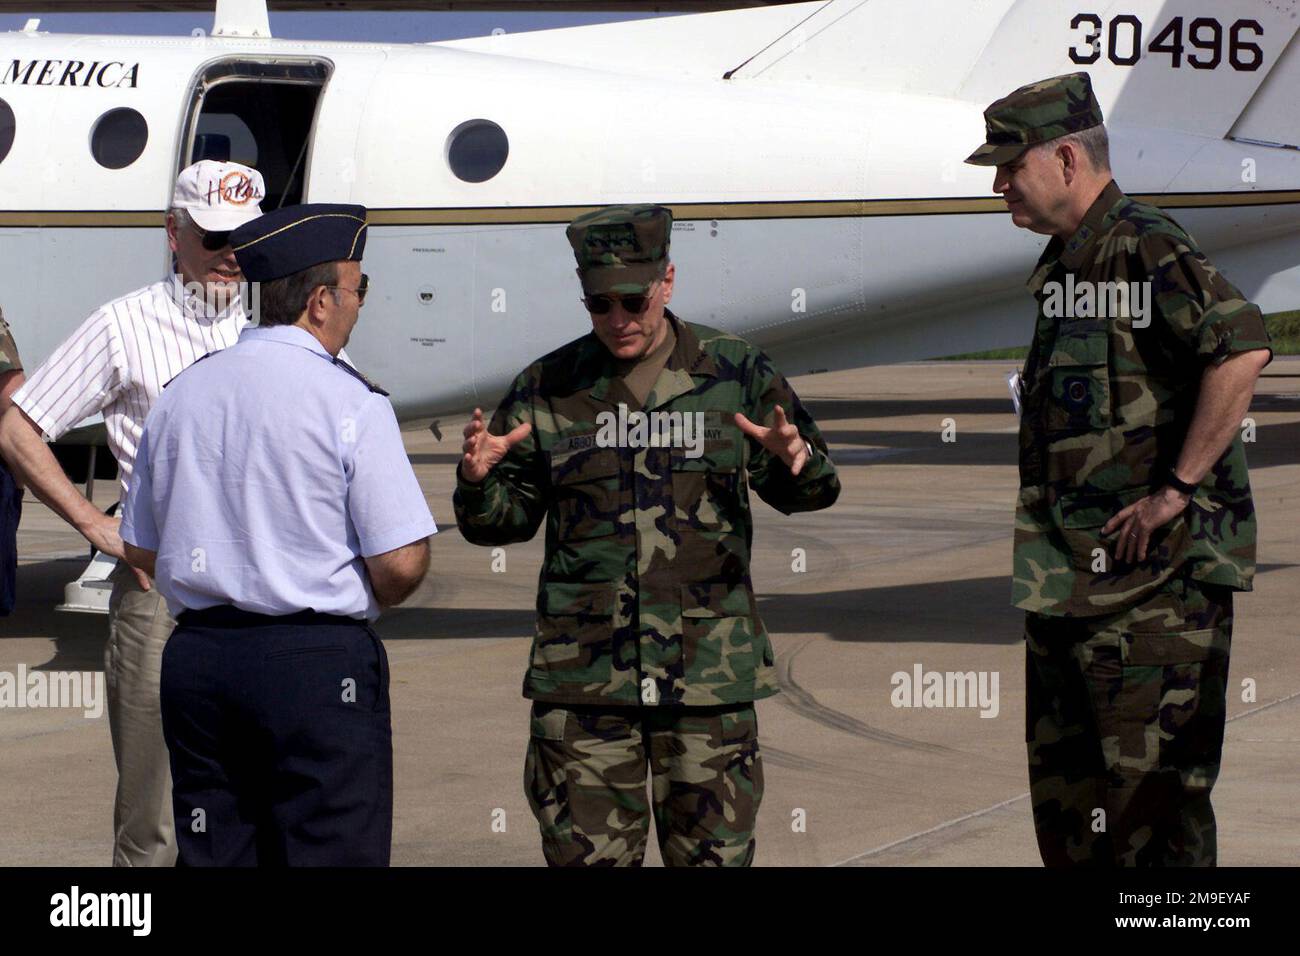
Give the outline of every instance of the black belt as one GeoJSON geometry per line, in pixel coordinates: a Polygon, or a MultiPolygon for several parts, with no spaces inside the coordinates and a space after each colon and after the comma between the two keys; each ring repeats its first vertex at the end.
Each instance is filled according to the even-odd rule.
{"type": "Polygon", "coordinates": [[[365,619],[329,614],[310,610],[306,610],[284,615],[269,615],[251,612],[229,605],[220,605],[202,609],[182,611],[177,618],[178,625],[190,627],[237,628],[273,626],[292,626],[331,625],[364,626],[368,623],[365,619]]]}

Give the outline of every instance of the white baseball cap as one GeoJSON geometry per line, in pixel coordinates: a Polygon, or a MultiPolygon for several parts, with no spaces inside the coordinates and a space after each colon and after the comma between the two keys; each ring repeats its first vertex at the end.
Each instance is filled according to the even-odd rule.
{"type": "Polygon", "coordinates": [[[255,169],[238,163],[203,160],[186,167],[178,176],[175,186],[171,206],[186,209],[200,228],[206,231],[224,231],[231,230],[262,215],[260,202],[265,196],[265,185],[262,175],[255,169]]]}

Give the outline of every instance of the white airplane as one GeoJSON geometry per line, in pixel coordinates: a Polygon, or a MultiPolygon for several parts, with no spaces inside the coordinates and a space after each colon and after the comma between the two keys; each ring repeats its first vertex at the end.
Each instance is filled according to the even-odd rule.
{"type": "MultiPolygon", "coordinates": [[[[176,171],[198,157],[230,157],[261,169],[270,193],[264,208],[301,201],[362,202],[372,211],[365,266],[376,287],[348,350],[410,422],[494,403],[519,367],[588,328],[563,228],[580,211],[609,202],[657,201],[675,210],[672,255],[680,269],[674,308],[682,317],[741,333],[770,351],[790,374],[952,354],[1027,342],[1032,317],[1023,283],[1045,238],[1015,229],[991,187],[991,170],[961,163],[983,137],[982,108],[1014,87],[1045,76],[1086,68],[1108,119],[1116,179],[1125,190],[1171,209],[1233,281],[1268,310],[1300,306],[1300,20],[1294,0],[1140,0],[1084,5],[1072,0],[851,0],[790,4],[437,43],[381,44],[271,39],[265,0],[219,0],[211,33],[173,38],[57,35],[30,29],[0,35],[0,302],[29,365],[39,363],[97,304],[155,279],[169,265],[161,223],[176,171]]],[[[185,3],[62,3],[46,0],[47,9],[204,7],[185,3]]],[[[360,9],[449,4],[292,2],[286,6],[360,9]]],[[[596,2],[582,9],[661,6],[596,2]]]]}
{"type": "MultiPolygon", "coordinates": [[[[1230,278],[1267,311],[1300,306],[1300,3],[1295,0],[1145,0],[844,0],[784,4],[708,3],[716,12],[435,43],[390,44],[272,39],[265,0],[217,0],[212,31],[171,38],[48,34],[36,23],[0,36],[0,301],[27,363],[34,368],[99,303],[156,279],[170,264],[161,223],[176,172],[199,157],[229,158],[258,167],[269,186],[264,208],[303,201],[364,203],[371,211],[365,266],[374,288],[348,349],[357,364],[391,392],[399,417],[410,424],[495,403],[511,377],[530,360],[589,329],[563,228],[578,213],[605,203],[656,201],[674,209],[675,311],[684,318],[736,332],[767,349],[789,375],[1025,344],[1033,315],[1023,284],[1046,238],[1016,229],[991,189],[992,171],[961,162],[983,138],[982,108],[1019,85],[1047,76],[1087,69],[1108,122],[1116,180],[1128,192],[1171,210],[1230,278]]],[[[345,9],[519,6],[511,3],[290,2],[282,7],[345,9]]],[[[46,9],[201,9],[204,3],[45,2],[46,9]]],[[[596,2],[551,5],[589,10],[669,7],[673,4],[596,2]]],[[[0,0],[0,13],[29,6],[0,0]]]]}

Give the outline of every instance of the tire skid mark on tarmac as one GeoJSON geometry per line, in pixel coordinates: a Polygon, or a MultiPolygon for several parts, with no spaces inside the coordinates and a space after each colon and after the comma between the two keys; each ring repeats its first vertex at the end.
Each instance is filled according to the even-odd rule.
{"type": "MultiPolygon", "coordinates": [[[[902,846],[919,842],[923,846],[938,847],[962,835],[968,829],[961,826],[1030,798],[1030,792],[1025,792],[988,807],[962,815],[927,829],[893,841],[831,864],[831,866],[869,866],[865,861],[902,846]],[[943,831],[952,831],[949,835],[943,831]],[[926,837],[934,838],[927,841],[926,837]]],[[[1300,690],[1228,718],[1226,723],[1231,723],[1290,702],[1300,697],[1300,690]]]]}
{"type": "MultiPolygon", "coordinates": [[[[762,743],[760,751],[764,765],[791,771],[807,773],[823,779],[835,779],[848,786],[880,793],[882,788],[888,789],[888,782],[882,775],[810,757],[762,743]]],[[[899,796],[904,796],[905,792],[896,788],[892,792],[899,796]]]]}
{"type": "Polygon", "coordinates": [[[860,773],[834,764],[778,748],[762,742],[760,746],[760,755],[765,765],[772,765],[786,769],[821,774],[832,774],[840,777],[859,776],[860,773]]]}
{"type": "Polygon", "coordinates": [[[942,745],[917,740],[877,729],[858,719],[820,703],[813,694],[802,687],[793,676],[793,664],[796,657],[816,639],[811,637],[790,651],[778,655],[776,666],[778,683],[782,692],[776,700],[804,717],[829,728],[862,738],[911,750],[942,754],[955,754],[960,752],[942,745]]]}

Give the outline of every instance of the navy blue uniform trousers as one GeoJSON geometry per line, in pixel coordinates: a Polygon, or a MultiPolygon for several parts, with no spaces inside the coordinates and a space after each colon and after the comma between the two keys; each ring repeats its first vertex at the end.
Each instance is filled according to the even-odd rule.
{"type": "Polygon", "coordinates": [[[392,749],[387,656],[381,642],[364,621],[307,611],[281,617],[252,614],[230,606],[183,612],[163,652],[161,676],[162,722],[171,764],[179,866],[386,866],[390,861],[392,811],[392,749]]]}

